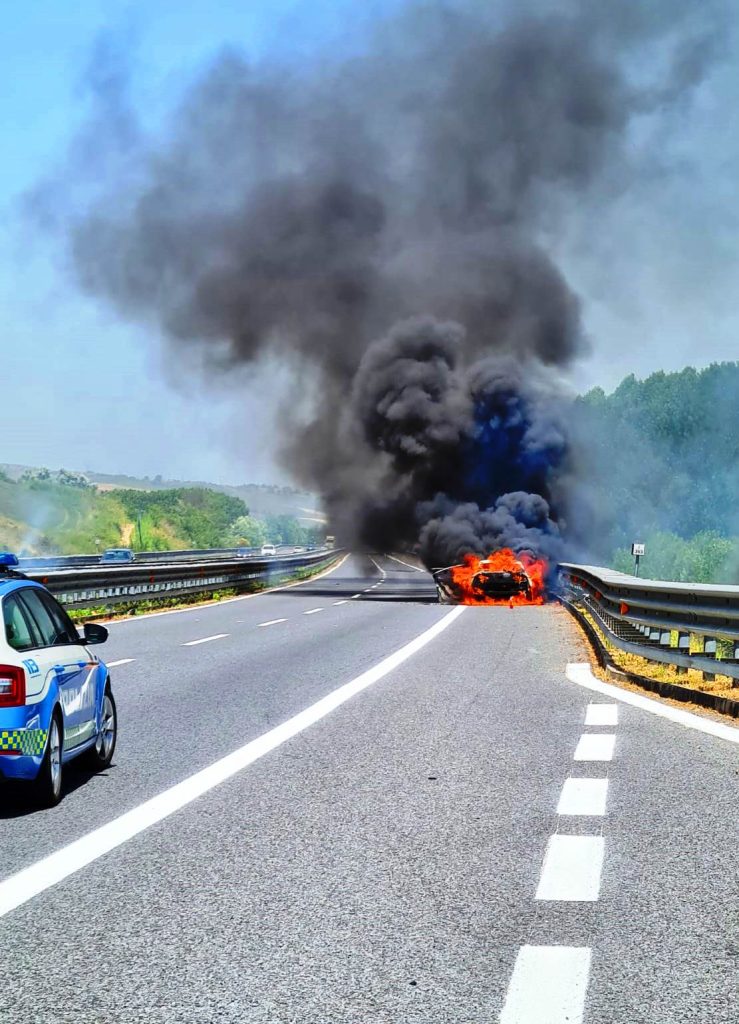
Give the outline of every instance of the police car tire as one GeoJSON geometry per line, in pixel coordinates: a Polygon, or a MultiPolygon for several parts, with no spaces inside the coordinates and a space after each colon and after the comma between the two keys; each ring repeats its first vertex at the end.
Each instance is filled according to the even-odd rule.
{"type": "MultiPolygon", "coordinates": [[[[55,789],[51,768],[51,723],[49,729],[49,739],[39,772],[33,785],[37,804],[43,807],[53,807],[61,800],[63,784],[63,764],[59,765],[58,785],[55,789]]],[[[63,742],[63,724],[61,715],[57,707],[53,714],[52,722],[56,721],[60,738],[60,753],[63,742]]]]}
{"type": "Polygon", "coordinates": [[[114,725],[113,742],[107,757],[102,756],[102,752],[98,752],[94,744],[81,758],[84,762],[84,766],[91,771],[101,771],[108,767],[112,761],[116,746],[117,738],[117,709],[110,685],[106,684],[104,699],[109,699],[111,704],[114,718],[114,725]]]}

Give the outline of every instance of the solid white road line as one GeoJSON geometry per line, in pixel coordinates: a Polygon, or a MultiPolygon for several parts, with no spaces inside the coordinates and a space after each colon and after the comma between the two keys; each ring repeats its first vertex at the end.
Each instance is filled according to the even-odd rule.
{"type": "Polygon", "coordinates": [[[325,717],[337,708],[393,671],[442,633],[465,609],[461,606],[451,611],[429,628],[379,663],[278,726],[155,797],[23,870],[0,882],[0,918],[4,915],[188,804],[325,717]]]}
{"type": "Polygon", "coordinates": [[[194,646],[227,637],[229,634],[225,633],[221,633],[187,642],[181,646],[194,646]]]}
{"type": "Polygon", "coordinates": [[[734,743],[739,743],[739,727],[719,722],[664,704],[657,700],[646,697],[604,682],[593,676],[589,663],[569,663],[566,668],[566,675],[569,680],[585,688],[667,719],[688,728],[694,729],[734,743]]]}
{"type": "Polygon", "coordinates": [[[370,560],[375,566],[381,574],[384,580],[386,576],[386,572],[371,555],[370,560]]]}
{"type": "Polygon", "coordinates": [[[307,615],[311,615],[322,611],[324,609],[321,607],[317,608],[305,611],[303,614],[307,615]]]}
{"type": "Polygon", "coordinates": [[[135,659],[129,658],[125,658],[114,661],[106,662],[107,667],[110,668],[132,663],[135,659]]]}
{"type": "Polygon", "coordinates": [[[585,947],[551,946],[525,946],[519,949],[499,1024],[582,1024],[591,962],[591,950],[585,947]]]}
{"type": "Polygon", "coordinates": [[[286,622],[288,618],[276,618],[278,619],[269,620],[258,624],[259,627],[264,627],[286,622]]]}
{"type": "Polygon", "coordinates": [[[610,704],[590,703],[586,709],[585,726],[616,726],[618,723],[618,707],[614,704],[610,704]]]}
{"type": "Polygon", "coordinates": [[[615,742],[615,734],[583,734],[580,738],[574,754],[574,761],[610,761],[613,757],[615,742]]]}
{"type": "Polygon", "coordinates": [[[387,555],[386,557],[395,561],[415,571],[420,572],[425,572],[425,570],[404,561],[396,557],[391,555],[387,555]]]}
{"type": "Polygon", "coordinates": [[[349,602],[348,601],[347,599],[343,599],[332,603],[334,604],[332,605],[337,606],[342,605],[349,602]]]}
{"type": "Polygon", "coordinates": [[[536,900],[591,902],[598,899],[605,841],[602,836],[561,835],[557,834],[549,838],[538,887],[535,896],[536,900]]]}
{"type": "Polygon", "coordinates": [[[557,815],[576,815],[605,816],[608,787],[608,779],[568,778],[563,785],[557,808],[557,815]]]}

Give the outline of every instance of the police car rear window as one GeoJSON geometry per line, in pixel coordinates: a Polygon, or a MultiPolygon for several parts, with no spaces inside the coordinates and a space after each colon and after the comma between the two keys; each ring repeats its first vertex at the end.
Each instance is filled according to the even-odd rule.
{"type": "Polygon", "coordinates": [[[14,596],[7,596],[3,602],[3,616],[7,643],[14,649],[19,651],[26,650],[35,646],[37,641],[32,635],[30,626],[18,602],[14,596]]]}
{"type": "Polygon", "coordinates": [[[69,643],[75,640],[70,635],[66,624],[52,606],[52,600],[47,601],[45,593],[29,588],[21,591],[18,596],[29,613],[37,627],[42,639],[42,646],[52,646],[69,643]]]}
{"type": "Polygon", "coordinates": [[[67,614],[51,595],[44,591],[33,590],[32,593],[41,600],[53,623],[56,631],[56,643],[79,643],[79,638],[76,629],[67,614]]]}

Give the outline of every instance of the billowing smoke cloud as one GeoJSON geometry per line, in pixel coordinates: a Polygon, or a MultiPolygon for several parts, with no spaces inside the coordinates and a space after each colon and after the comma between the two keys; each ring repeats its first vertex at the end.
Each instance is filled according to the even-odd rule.
{"type": "Polygon", "coordinates": [[[561,374],[585,348],[578,304],[546,242],[573,206],[630,179],[628,135],[635,118],[652,117],[699,80],[711,53],[710,9],[675,3],[659,17],[618,5],[574,2],[516,14],[481,14],[475,4],[414,7],[387,24],[352,59],[332,55],[319,67],[254,67],[233,53],[221,57],[185,97],[167,132],[129,151],[126,183],[104,194],[72,228],[72,255],[81,285],[129,317],[158,323],[176,360],[180,346],[197,345],[211,354],[214,367],[251,363],[268,354],[289,360],[313,391],[309,421],[286,410],[278,445],[284,462],[303,483],[320,491],[341,540],[387,549],[418,544],[427,564],[440,565],[506,544],[558,557],[565,547],[568,477],[572,473],[561,374]],[[627,69],[647,66],[655,72],[639,84],[627,69]]]}

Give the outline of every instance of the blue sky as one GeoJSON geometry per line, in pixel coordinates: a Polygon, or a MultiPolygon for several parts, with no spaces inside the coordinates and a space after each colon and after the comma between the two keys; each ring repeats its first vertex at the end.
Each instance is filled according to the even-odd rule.
{"type": "MultiPolygon", "coordinates": [[[[239,47],[257,59],[275,52],[307,55],[329,42],[343,46],[377,15],[400,5],[399,0],[343,0],[220,2],[213,0],[75,0],[4,0],[0,52],[0,206],[0,299],[3,309],[2,354],[6,401],[21,414],[6,419],[0,461],[237,482],[283,480],[270,455],[271,419],[279,367],[264,368],[251,381],[233,380],[229,389],[207,390],[199,375],[173,381],[165,370],[158,338],[140,326],[129,326],[78,294],[49,239],[33,235],[18,215],[19,196],[61,165],[66,146],[88,111],[82,80],[95,42],[103,32],[128,40],[134,55],[133,102],[147,122],[155,124],[213,54],[225,45],[239,47]]],[[[736,130],[739,88],[735,61],[719,69],[701,90],[666,147],[678,173],[616,199],[597,224],[576,222],[562,235],[560,256],[576,289],[583,295],[586,327],[593,341],[593,356],[576,370],[576,385],[613,387],[624,374],[739,357],[735,295],[739,293],[737,236],[739,134],[736,130]]]]}
{"type": "MultiPolygon", "coordinates": [[[[18,196],[59,165],[69,139],[88,111],[82,83],[94,43],[104,32],[132,42],[134,55],[134,103],[149,122],[164,114],[190,78],[223,46],[237,46],[256,58],[276,51],[309,54],[313,48],[357,32],[368,18],[392,7],[392,0],[357,5],[349,0],[254,0],[248,3],[205,0],[148,0],[144,3],[116,0],[4,0],[0,52],[0,218],[0,297],[3,309],[2,348],[4,378],[22,409],[26,394],[33,403],[33,415],[14,417],[3,431],[0,461],[226,481],[282,479],[269,454],[271,401],[255,397],[265,392],[264,380],[244,389],[205,394],[200,380],[174,382],[166,378],[156,338],[120,322],[77,294],[47,239],[33,237],[17,216],[18,196]]],[[[269,383],[276,371],[268,368],[263,376],[269,383]]]]}

